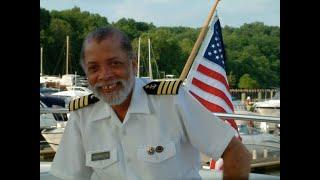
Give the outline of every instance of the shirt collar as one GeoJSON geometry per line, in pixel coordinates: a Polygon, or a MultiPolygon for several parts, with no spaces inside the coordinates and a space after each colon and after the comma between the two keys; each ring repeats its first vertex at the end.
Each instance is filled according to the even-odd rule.
{"type": "Polygon", "coordinates": [[[102,100],[100,100],[94,104],[94,107],[92,111],[91,112],[89,117],[92,117],[92,121],[100,120],[102,119],[109,118],[111,115],[111,111],[110,113],[111,107],[109,105],[102,100]]]}
{"type": "Polygon", "coordinates": [[[133,114],[134,113],[150,114],[150,110],[149,106],[148,97],[146,93],[143,89],[143,87],[145,84],[140,79],[136,78],[135,81],[135,85],[134,90],[129,108],[127,113],[133,114]]]}

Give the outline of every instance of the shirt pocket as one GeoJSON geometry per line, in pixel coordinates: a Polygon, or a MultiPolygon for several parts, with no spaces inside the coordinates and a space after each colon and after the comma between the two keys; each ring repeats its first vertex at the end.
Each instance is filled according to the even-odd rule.
{"type": "Polygon", "coordinates": [[[137,158],[138,160],[153,163],[158,163],[166,160],[175,156],[176,154],[176,149],[175,144],[174,142],[170,142],[168,143],[163,145],[157,144],[159,145],[144,145],[138,148],[137,153],[137,158]],[[158,146],[162,146],[162,150],[161,152],[157,152],[156,149],[158,146]],[[152,153],[148,153],[148,152],[152,146],[154,148],[154,152],[152,153]]]}
{"type": "Polygon", "coordinates": [[[116,148],[112,149],[106,149],[91,151],[87,151],[86,154],[86,165],[91,167],[100,169],[105,168],[109,166],[118,161],[116,148]]]}

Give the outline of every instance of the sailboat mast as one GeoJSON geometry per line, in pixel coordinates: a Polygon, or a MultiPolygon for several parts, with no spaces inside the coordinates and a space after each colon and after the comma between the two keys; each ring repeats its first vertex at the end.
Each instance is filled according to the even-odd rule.
{"type": "Polygon", "coordinates": [[[42,77],[43,73],[43,49],[41,46],[40,52],[40,56],[41,64],[40,62],[41,68],[40,74],[42,77]]]}
{"type": "Polygon", "coordinates": [[[68,61],[69,49],[69,36],[67,36],[67,44],[66,57],[66,74],[68,74],[68,63],[69,59],[68,61]]]}
{"type": "Polygon", "coordinates": [[[74,82],[74,86],[77,86],[77,82],[76,75],[77,77],[77,72],[75,70],[74,82]]]}
{"type": "Polygon", "coordinates": [[[149,75],[150,79],[153,79],[152,71],[151,62],[151,47],[150,38],[148,38],[149,52],[149,75]]]}
{"type": "Polygon", "coordinates": [[[138,79],[140,75],[140,38],[139,36],[138,47],[138,63],[137,74],[138,79]]]}

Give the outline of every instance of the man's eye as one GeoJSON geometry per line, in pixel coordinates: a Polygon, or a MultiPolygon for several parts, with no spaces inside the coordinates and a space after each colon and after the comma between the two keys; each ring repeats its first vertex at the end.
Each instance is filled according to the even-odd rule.
{"type": "Polygon", "coordinates": [[[122,63],[118,61],[113,61],[115,62],[111,62],[111,65],[115,66],[119,65],[123,64],[122,63]]]}
{"type": "Polygon", "coordinates": [[[89,68],[88,66],[88,71],[91,72],[96,72],[97,71],[97,67],[95,66],[90,66],[89,68]]]}

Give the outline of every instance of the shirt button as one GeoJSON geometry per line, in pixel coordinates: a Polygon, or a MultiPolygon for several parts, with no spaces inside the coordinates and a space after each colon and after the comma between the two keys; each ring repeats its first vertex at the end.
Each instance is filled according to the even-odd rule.
{"type": "Polygon", "coordinates": [[[155,150],[157,153],[161,153],[164,149],[164,147],[162,146],[157,146],[155,150]]]}
{"type": "Polygon", "coordinates": [[[153,155],[155,151],[155,148],[153,147],[148,147],[147,152],[149,155],[153,155]]]}

